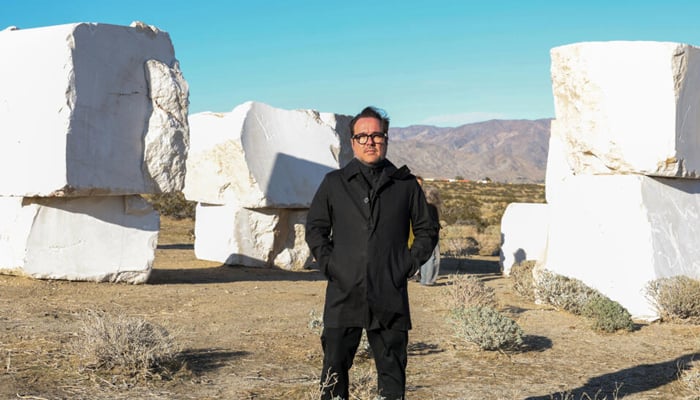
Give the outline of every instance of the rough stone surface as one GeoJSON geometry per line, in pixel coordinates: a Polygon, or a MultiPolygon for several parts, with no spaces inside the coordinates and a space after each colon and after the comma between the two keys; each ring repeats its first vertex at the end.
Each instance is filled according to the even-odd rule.
{"type": "Polygon", "coordinates": [[[304,240],[304,226],[307,210],[271,209],[249,209],[233,205],[211,205],[198,203],[196,210],[195,233],[195,256],[199,259],[219,262],[229,265],[238,265],[252,267],[277,267],[290,270],[296,270],[308,267],[311,263],[311,254],[304,240]]]}
{"type": "Polygon", "coordinates": [[[305,240],[305,229],[306,219],[308,212],[307,210],[298,210],[284,209],[280,211],[281,219],[279,229],[277,251],[273,263],[276,267],[288,270],[299,270],[309,268],[313,262],[313,257],[309,248],[305,240]]]}
{"type": "Polygon", "coordinates": [[[143,194],[181,190],[184,184],[185,162],[189,139],[189,128],[187,120],[188,86],[182,75],[168,34],[141,23],[134,23],[131,27],[102,24],[78,23],[40,28],[0,31],[0,54],[10,55],[0,65],[0,169],[14,172],[6,174],[0,183],[0,195],[32,197],[143,194]]]}
{"type": "Polygon", "coordinates": [[[543,259],[546,249],[549,224],[549,208],[548,204],[524,203],[511,203],[506,208],[501,221],[501,232],[502,244],[500,250],[500,264],[502,272],[506,275],[510,275],[510,271],[513,265],[527,260],[538,261],[543,259]]]}
{"type": "Polygon", "coordinates": [[[665,42],[617,42],[584,42],[553,48],[551,52],[551,71],[556,116],[569,163],[576,174],[616,174],[637,173],[652,176],[700,178],[700,72],[700,49],[684,44],[665,42]]]}
{"type": "Polygon", "coordinates": [[[187,173],[184,193],[189,200],[210,204],[234,204],[249,208],[307,208],[317,188],[326,173],[343,165],[350,159],[351,154],[347,124],[349,117],[307,110],[293,111],[278,109],[262,103],[248,102],[235,107],[230,113],[200,113],[190,116],[191,132],[191,146],[187,164],[187,173]]]}
{"type": "Polygon", "coordinates": [[[567,159],[565,147],[562,140],[563,133],[561,133],[562,125],[555,118],[551,123],[545,178],[545,198],[547,203],[555,202],[561,189],[563,181],[569,177],[574,175],[573,170],[569,164],[567,159]]]}
{"type": "Polygon", "coordinates": [[[653,319],[659,316],[644,296],[644,289],[650,280],[682,274],[700,280],[700,251],[696,238],[700,237],[700,184],[697,180],[654,178],[638,175],[614,175],[606,176],[578,175],[566,179],[556,201],[550,204],[549,232],[547,250],[543,261],[538,266],[562,275],[579,279],[621,304],[636,318],[653,319]]]}
{"type": "Polygon", "coordinates": [[[156,248],[159,228],[159,217],[148,202],[139,196],[105,196],[99,197],[49,198],[0,197],[0,273],[24,275],[40,279],[52,279],[144,283],[150,274],[156,248]]]}
{"type": "Polygon", "coordinates": [[[195,255],[198,259],[221,262],[229,265],[239,265],[255,267],[262,267],[269,266],[268,262],[273,254],[275,242],[275,230],[279,221],[279,216],[275,209],[253,210],[234,205],[214,205],[198,203],[196,207],[195,232],[195,255]]]}

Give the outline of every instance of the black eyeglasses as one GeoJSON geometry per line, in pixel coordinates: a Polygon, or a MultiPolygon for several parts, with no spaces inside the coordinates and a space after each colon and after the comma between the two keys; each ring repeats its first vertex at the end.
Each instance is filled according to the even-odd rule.
{"type": "Polygon", "coordinates": [[[351,138],[361,145],[367,144],[370,138],[374,144],[382,144],[386,142],[387,138],[387,134],[379,132],[375,132],[371,134],[362,133],[353,135],[351,138]]]}

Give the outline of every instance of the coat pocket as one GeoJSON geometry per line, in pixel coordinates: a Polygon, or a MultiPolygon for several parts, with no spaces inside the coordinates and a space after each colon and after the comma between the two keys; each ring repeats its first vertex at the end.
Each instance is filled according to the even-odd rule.
{"type": "Polygon", "coordinates": [[[404,248],[392,262],[392,280],[395,287],[400,288],[406,286],[407,281],[413,273],[417,270],[414,265],[415,261],[411,255],[408,248],[404,248]]]}

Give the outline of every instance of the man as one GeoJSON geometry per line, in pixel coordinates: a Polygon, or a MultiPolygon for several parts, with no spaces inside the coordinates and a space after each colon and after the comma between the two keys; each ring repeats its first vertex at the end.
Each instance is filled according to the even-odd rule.
{"type": "Polygon", "coordinates": [[[321,339],[324,355],[322,375],[323,399],[349,398],[349,372],[364,328],[373,353],[378,376],[378,393],[387,400],[404,399],[406,376],[408,332],[411,328],[407,281],[430,256],[438,238],[438,222],[431,217],[423,192],[415,178],[405,166],[397,169],[386,157],[388,142],[389,118],[382,110],[368,106],[350,121],[351,142],[354,158],[347,166],[326,175],[312,201],[307,217],[306,240],[322,272],[328,280],[324,310],[324,328],[321,339]],[[407,244],[411,223],[415,237],[410,251],[407,244]]]}

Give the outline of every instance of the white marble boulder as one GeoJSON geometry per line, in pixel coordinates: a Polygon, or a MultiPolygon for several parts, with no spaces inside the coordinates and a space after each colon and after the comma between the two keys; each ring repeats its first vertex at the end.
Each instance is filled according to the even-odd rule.
{"type": "Polygon", "coordinates": [[[189,141],[188,110],[188,86],[180,71],[168,33],[140,23],[127,27],[105,24],[78,23],[38,28],[0,31],[0,54],[6,55],[0,63],[0,170],[6,171],[0,181],[0,196],[44,197],[141,194],[167,192],[181,190],[184,184],[186,155],[189,141]]]}
{"type": "Polygon", "coordinates": [[[138,195],[121,196],[42,198],[0,197],[0,273],[21,275],[42,279],[58,279],[84,281],[142,283],[148,279],[154,258],[159,228],[159,217],[150,204],[138,195]]]}
{"type": "Polygon", "coordinates": [[[501,222],[501,243],[499,260],[501,269],[504,275],[510,275],[510,270],[514,265],[524,261],[538,261],[543,259],[546,250],[549,224],[549,205],[540,203],[510,203],[505,210],[501,222]]]}
{"type": "Polygon", "coordinates": [[[548,244],[544,259],[537,266],[565,276],[576,278],[623,305],[635,318],[651,320],[659,317],[644,295],[644,290],[648,282],[659,278],[683,275],[700,280],[700,247],[696,244],[700,233],[700,181],[687,179],[654,178],[640,175],[609,175],[605,176],[577,175],[565,180],[556,202],[551,203],[548,244]]]}
{"type": "Polygon", "coordinates": [[[619,174],[636,173],[650,176],[700,178],[700,72],[700,49],[686,44],[666,42],[646,42],[614,41],[610,42],[584,42],[553,48],[551,52],[551,72],[556,119],[561,126],[560,131],[567,158],[575,174],[619,174]]]}
{"type": "Polygon", "coordinates": [[[307,210],[275,209],[250,209],[231,204],[223,205],[213,205],[198,203],[196,209],[195,240],[195,256],[199,259],[219,262],[229,265],[239,265],[253,267],[270,267],[275,266],[283,269],[296,270],[308,267],[312,261],[310,252],[304,241],[304,223],[307,210]]]}
{"type": "Polygon", "coordinates": [[[563,133],[561,132],[562,126],[556,118],[551,121],[545,178],[545,198],[547,203],[551,203],[557,201],[558,195],[562,188],[565,180],[574,175],[573,170],[569,164],[564,144],[562,140],[563,133]]]}
{"type": "Polygon", "coordinates": [[[350,160],[348,117],[308,110],[282,110],[259,102],[247,102],[238,106],[228,113],[200,113],[190,116],[191,132],[191,146],[187,161],[187,172],[184,193],[187,199],[208,204],[236,204],[241,207],[252,208],[308,208],[316,189],[327,172],[337,168],[350,160]],[[347,141],[347,145],[341,145],[341,141],[347,141]]]}

